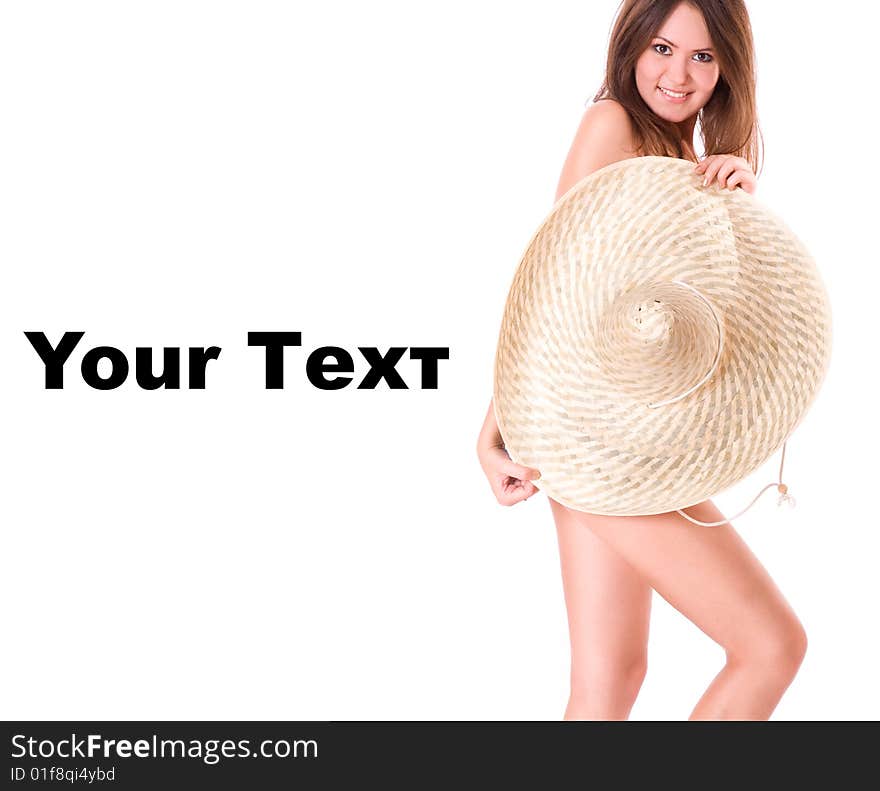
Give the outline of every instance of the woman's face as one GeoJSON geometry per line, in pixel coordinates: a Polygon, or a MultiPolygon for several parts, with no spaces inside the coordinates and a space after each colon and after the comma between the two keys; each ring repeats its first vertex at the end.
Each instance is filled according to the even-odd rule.
{"type": "Polygon", "coordinates": [[[670,13],[648,47],[637,60],[635,69],[636,85],[641,96],[650,109],[658,116],[673,123],[680,123],[694,116],[710,99],[719,76],[719,70],[702,12],[683,1],[670,13]],[[676,94],[670,96],[664,89],[676,94]]]}

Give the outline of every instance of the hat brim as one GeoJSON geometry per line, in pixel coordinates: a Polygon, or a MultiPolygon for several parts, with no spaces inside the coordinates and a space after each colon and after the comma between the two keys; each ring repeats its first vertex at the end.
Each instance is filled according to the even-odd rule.
{"type": "Polygon", "coordinates": [[[643,157],[617,162],[591,174],[562,196],[534,235],[517,269],[504,311],[495,361],[494,406],[499,429],[512,460],[542,471],[536,486],[565,506],[599,515],[649,515],[688,507],[722,492],[765,462],[790,436],[815,398],[827,370],[831,341],[830,305],[817,268],[805,248],[780,219],[744,191],[703,188],[690,163],[667,157],[643,157]],[[653,406],[699,382],[718,344],[711,318],[714,311],[723,326],[723,345],[713,374],[688,396],[659,407],[653,406]],[[704,297],[712,311],[676,291],[673,282],[685,283],[704,297]]]}

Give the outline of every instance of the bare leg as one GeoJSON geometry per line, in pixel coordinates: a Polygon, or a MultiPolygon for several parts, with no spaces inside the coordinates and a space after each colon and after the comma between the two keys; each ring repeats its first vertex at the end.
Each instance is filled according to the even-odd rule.
{"type": "MultiPolygon", "coordinates": [[[[675,512],[640,517],[608,517],[571,511],[569,515],[632,565],[659,594],[725,649],[728,661],[691,713],[691,719],[768,720],[800,666],[806,650],[806,637],[803,627],[769,575],[730,524],[710,528],[694,525],[675,512]]],[[[710,500],[685,510],[700,521],[718,521],[724,518],[710,500]]],[[[553,509],[565,508],[557,503],[553,509]]]]}
{"type": "Polygon", "coordinates": [[[647,647],[652,590],[646,580],[616,552],[583,525],[574,512],[549,499],[557,527],[563,583],[570,632],[571,652],[571,691],[564,720],[627,720],[646,673],[647,647]]]}

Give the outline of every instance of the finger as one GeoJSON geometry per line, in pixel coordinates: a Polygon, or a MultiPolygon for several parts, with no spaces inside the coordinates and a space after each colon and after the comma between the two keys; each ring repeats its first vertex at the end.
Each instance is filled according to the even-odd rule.
{"type": "Polygon", "coordinates": [[[717,155],[708,155],[701,161],[695,166],[694,170],[698,173],[702,173],[709,164],[719,156],[717,155]]]}
{"type": "Polygon", "coordinates": [[[732,190],[739,187],[751,195],[755,193],[755,177],[751,170],[737,170],[734,174],[727,179],[727,188],[732,190]]]}
{"type": "Polygon", "coordinates": [[[717,178],[720,186],[724,187],[729,177],[738,170],[743,170],[742,163],[736,158],[731,157],[724,162],[718,169],[717,178]]]}
{"type": "Polygon", "coordinates": [[[708,164],[704,172],[703,186],[707,186],[713,183],[719,170],[725,161],[721,158],[716,158],[708,164]]]}
{"type": "Polygon", "coordinates": [[[540,472],[536,469],[517,464],[509,459],[500,465],[500,470],[506,474],[512,477],[523,481],[528,480],[534,480],[540,478],[540,472]]]}
{"type": "Polygon", "coordinates": [[[526,483],[514,487],[504,495],[504,504],[508,505],[512,505],[527,499],[538,491],[536,487],[530,483],[526,483]]]}
{"type": "Polygon", "coordinates": [[[736,171],[727,178],[725,185],[728,189],[733,190],[740,184],[745,190],[752,178],[751,171],[741,170],[736,171]]]}
{"type": "Polygon", "coordinates": [[[496,497],[497,501],[500,505],[507,506],[513,505],[514,503],[518,501],[513,493],[508,493],[503,491],[496,492],[496,497]]]}
{"type": "Polygon", "coordinates": [[[508,494],[519,494],[524,491],[527,493],[533,493],[537,488],[530,482],[508,477],[504,476],[501,480],[501,488],[508,494]]]}

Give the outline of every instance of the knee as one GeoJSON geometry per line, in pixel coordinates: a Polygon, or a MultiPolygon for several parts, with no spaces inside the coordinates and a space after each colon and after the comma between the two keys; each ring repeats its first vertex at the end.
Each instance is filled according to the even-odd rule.
{"type": "Polygon", "coordinates": [[[626,718],[639,692],[647,672],[647,656],[640,656],[624,660],[595,663],[579,668],[573,668],[571,690],[568,712],[573,718],[608,719],[626,718]]]}
{"type": "Polygon", "coordinates": [[[634,699],[640,689],[647,673],[647,656],[642,656],[632,662],[625,674],[626,678],[626,683],[631,689],[634,699]]]}
{"type": "Polygon", "coordinates": [[[754,636],[747,645],[734,650],[728,650],[728,659],[742,663],[760,664],[765,672],[786,677],[793,677],[802,663],[807,649],[807,636],[804,626],[796,617],[792,616],[774,627],[754,636]]]}

